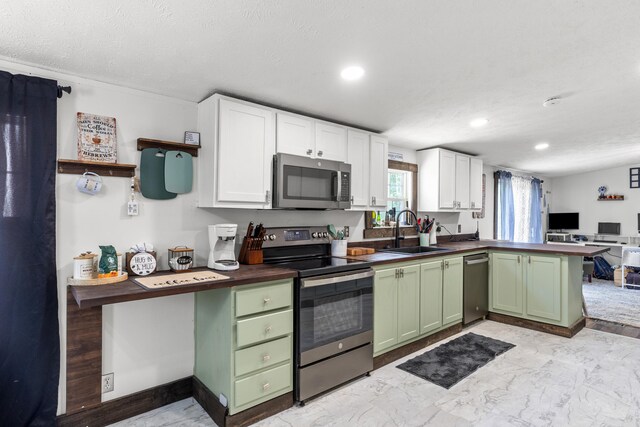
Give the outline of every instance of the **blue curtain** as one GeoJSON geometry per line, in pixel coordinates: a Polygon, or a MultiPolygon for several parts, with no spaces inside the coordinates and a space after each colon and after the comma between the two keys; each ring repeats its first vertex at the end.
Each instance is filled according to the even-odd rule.
{"type": "Polygon", "coordinates": [[[514,236],[514,228],[515,224],[514,217],[514,208],[512,184],[511,180],[512,174],[506,171],[497,171],[495,175],[498,181],[497,208],[498,222],[499,228],[497,232],[497,238],[503,240],[513,240],[514,236]]]}
{"type": "Polygon", "coordinates": [[[533,178],[531,182],[531,206],[530,223],[531,225],[529,238],[529,242],[534,243],[543,243],[542,218],[542,213],[541,200],[542,196],[541,179],[533,178]]]}
{"type": "Polygon", "coordinates": [[[0,72],[0,426],[42,426],[55,425],[58,391],[60,357],[57,288],[55,256],[56,248],[55,224],[56,120],[57,82],[51,80],[0,72]]]}

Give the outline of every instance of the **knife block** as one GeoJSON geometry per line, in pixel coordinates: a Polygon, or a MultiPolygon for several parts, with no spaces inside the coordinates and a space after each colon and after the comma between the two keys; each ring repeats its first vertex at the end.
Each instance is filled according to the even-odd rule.
{"type": "Polygon", "coordinates": [[[242,244],[239,255],[239,262],[243,264],[251,265],[263,263],[263,252],[262,247],[263,239],[259,238],[245,237],[242,244]]]}

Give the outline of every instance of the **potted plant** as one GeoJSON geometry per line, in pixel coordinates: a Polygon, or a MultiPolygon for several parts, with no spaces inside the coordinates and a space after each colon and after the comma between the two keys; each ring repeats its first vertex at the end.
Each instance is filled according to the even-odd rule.
{"type": "Polygon", "coordinates": [[[328,232],[332,240],[331,243],[331,252],[332,256],[346,256],[347,250],[347,242],[345,239],[344,231],[342,230],[337,231],[333,224],[329,224],[327,227],[328,232]]]}

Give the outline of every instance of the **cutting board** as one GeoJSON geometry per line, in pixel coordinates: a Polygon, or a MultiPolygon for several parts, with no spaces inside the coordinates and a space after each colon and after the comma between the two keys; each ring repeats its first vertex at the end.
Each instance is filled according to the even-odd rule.
{"type": "Polygon", "coordinates": [[[180,151],[167,151],[165,155],[164,173],[165,183],[165,189],[170,192],[179,194],[188,193],[192,190],[193,168],[192,156],[188,153],[180,151]]]}
{"type": "Polygon", "coordinates": [[[375,253],[375,249],[371,248],[357,247],[350,247],[352,248],[347,248],[347,256],[355,256],[362,255],[371,254],[375,253]]]}
{"type": "Polygon", "coordinates": [[[140,168],[140,189],[143,196],[150,199],[165,200],[175,198],[177,194],[166,190],[165,185],[165,164],[166,150],[155,148],[142,149],[140,168]]]}

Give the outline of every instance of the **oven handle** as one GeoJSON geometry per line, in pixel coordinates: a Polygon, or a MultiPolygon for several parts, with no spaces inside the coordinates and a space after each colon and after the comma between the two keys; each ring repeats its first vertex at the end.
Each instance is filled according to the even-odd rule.
{"type": "Polygon", "coordinates": [[[375,273],[372,269],[367,271],[353,274],[344,275],[315,279],[301,279],[301,288],[307,288],[326,285],[334,284],[348,281],[361,279],[369,277],[373,277],[375,273]]]}

